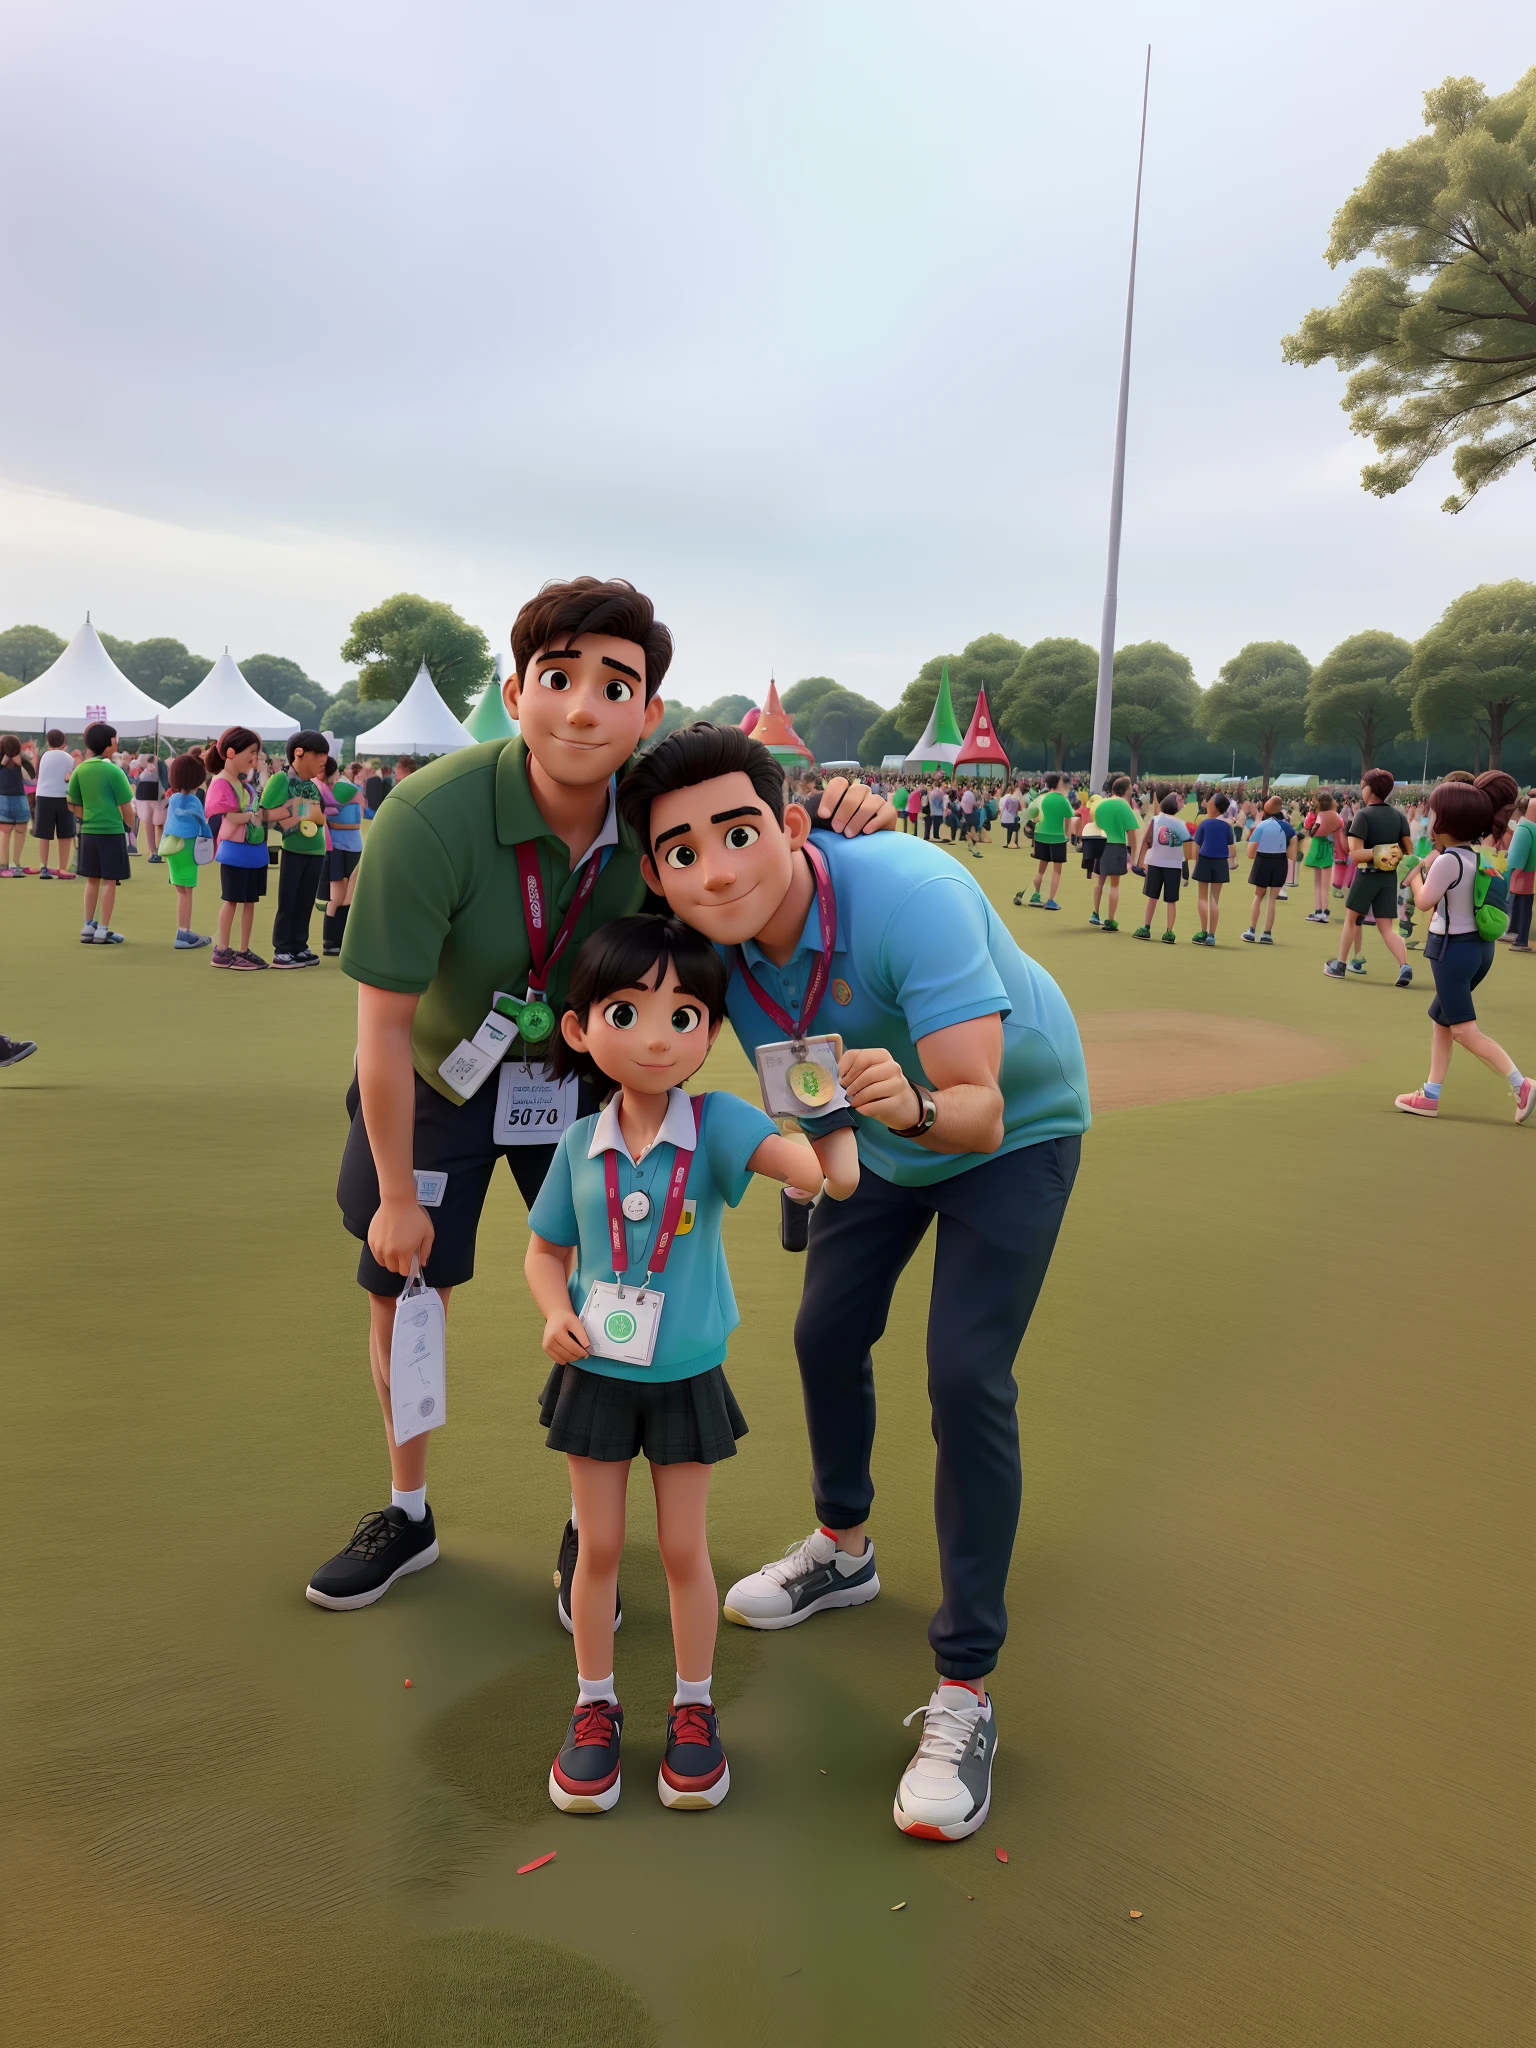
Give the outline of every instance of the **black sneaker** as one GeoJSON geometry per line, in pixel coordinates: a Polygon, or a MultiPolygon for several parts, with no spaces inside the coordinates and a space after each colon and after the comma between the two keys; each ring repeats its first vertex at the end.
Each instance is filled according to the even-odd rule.
{"type": "Polygon", "coordinates": [[[666,1749],[658,1777],[658,1794],[664,1806],[686,1810],[718,1807],[730,1789],[729,1767],[719,1738],[717,1714],[712,1704],[675,1705],[669,1710],[666,1749]]]}
{"type": "Polygon", "coordinates": [[[270,964],[273,969],[284,970],[297,968],[301,963],[297,957],[289,953],[283,952],[275,952],[270,964]]]}
{"type": "Polygon", "coordinates": [[[1400,988],[1411,987],[1413,978],[1413,973],[1411,965],[1405,965],[1399,969],[1394,986],[1400,988]]]}
{"type": "Polygon", "coordinates": [[[330,942],[325,942],[322,949],[323,957],[328,958],[340,957],[341,945],[330,942]]]}
{"type": "Polygon", "coordinates": [[[366,1606],[380,1599],[400,1577],[425,1568],[437,1560],[439,1551],[430,1504],[421,1522],[413,1522],[404,1510],[392,1505],[381,1511],[370,1512],[361,1519],[346,1547],[317,1571],[305,1589],[308,1601],[334,1611],[346,1611],[366,1606]]]}
{"type": "Polygon", "coordinates": [[[306,946],[292,957],[297,965],[305,967],[320,964],[320,956],[316,954],[306,946]]]}
{"type": "MultiPolygon", "coordinates": [[[[553,1581],[557,1594],[557,1616],[562,1626],[569,1635],[574,1633],[573,1623],[570,1611],[570,1590],[573,1583],[579,1551],[579,1532],[569,1520],[563,1530],[553,1581]]],[[[616,1632],[621,1626],[623,1615],[621,1594],[616,1586],[616,1598],[614,1628],[616,1632]]]]}
{"type": "Polygon", "coordinates": [[[36,1051],[37,1047],[35,1041],[15,1041],[0,1033],[0,1067],[6,1067],[18,1063],[36,1051]]]}
{"type": "Polygon", "coordinates": [[[555,1806],[564,1812],[589,1813],[609,1811],[618,1801],[621,1788],[620,1755],[624,1710],[611,1702],[577,1702],[564,1742],[549,1772],[548,1793],[555,1806]]]}

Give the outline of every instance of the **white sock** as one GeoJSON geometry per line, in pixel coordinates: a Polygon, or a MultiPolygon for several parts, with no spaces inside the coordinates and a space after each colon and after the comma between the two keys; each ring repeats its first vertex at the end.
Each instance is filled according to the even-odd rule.
{"type": "Polygon", "coordinates": [[[93,920],[87,919],[83,924],[81,930],[81,936],[94,933],[96,926],[93,920]]]}
{"type": "Polygon", "coordinates": [[[424,1485],[418,1489],[408,1490],[392,1488],[392,1505],[404,1511],[412,1522],[422,1522],[426,1517],[426,1490],[424,1485]]]}
{"type": "Polygon", "coordinates": [[[576,1504],[574,1499],[574,1495],[571,1496],[570,1517],[570,1523],[573,1529],[579,1528],[576,1504]]]}
{"type": "Polygon", "coordinates": [[[712,1674],[701,1681],[686,1681],[678,1674],[673,1703],[674,1707],[692,1704],[707,1705],[712,1704],[712,1674]]]}
{"type": "Polygon", "coordinates": [[[601,1679],[588,1679],[579,1675],[579,1704],[604,1702],[616,1705],[617,1701],[612,1674],[601,1679]]]}

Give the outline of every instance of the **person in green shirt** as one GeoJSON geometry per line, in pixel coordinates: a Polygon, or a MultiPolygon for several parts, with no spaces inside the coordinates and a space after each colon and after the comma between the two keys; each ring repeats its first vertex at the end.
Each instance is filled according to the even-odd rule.
{"type": "MultiPolygon", "coordinates": [[[[510,634],[515,667],[502,687],[505,706],[521,733],[444,756],[398,782],[373,821],[341,947],[341,969],[359,983],[357,1058],[337,1198],[346,1228],[363,1242],[356,1276],[369,1297],[371,1371],[383,1415],[393,1483],[390,1507],[362,1517],[349,1544],[310,1579],[306,1597],[327,1609],[355,1609],[378,1599],[399,1577],[430,1565],[439,1553],[425,1488],[427,1433],[397,1445],[392,1431],[389,1365],[395,1305],[414,1261],[444,1300],[473,1277],[478,1223],[497,1161],[504,1158],[531,1206],[565,1129],[598,1106],[589,1088],[551,1077],[544,1055],[579,945],[600,925],[645,907],[640,844],[618,815],[614,781],[665,714],[659,690],[673,654],[672,637],[645,596],[625,580],[583,577],[548,585],[520,609],[510,634]]],[[[895,823],[889,805],[838,777],[824,791],[820,810],[849,835],[895,823]]],[[[566,1622],[577,1533],[567,1525],[556,1572],[566,1622]]]]}
{"type": "Polygon", "coordinates": [[[1536,789],[1529,794],[1522,816],[1514,828],[1506,865],[1511,911],[1509,939],[1512,951],[1529,951],[1533,906],[1536,902],[1536,789]]]}
{"type": "Polygon", "coordinates": [[[84,918],[79,942],[112,945],[123,943],[122,935],[110,929],[117,883],[130,878],[127,832],[134,821],[132,783],[110,757],[116,746],[117,733],[105,722],[93,722],[83,733],[88,756],[71,772],[65,801],[80,824],[79,872],[84,880],[84,918]]]}
{"type": "Polygon", "coordinates": [[[318,888],[326,867],[326,845],[322,794],[319,785],[329,757],[329,746],[323,733],[306,729],[291,736],[286,745],[287,768],[271,774],[262,792],[261,807],[283,831],[277,903],[273,929],[273,968],[296,969],[320,964],[308,944],[310,921],[318,888]]]}
{"type": "Polygon", "coordinates": [[[1132,835],[1140,829],[1141,820],[1127,799],[1131,785],[1128,776],[1120,775],[1114,778],[1108,795],[1100,799],[1093,811],[1093,821],[1103,835],[1104,842],[1095,879],[1092,923],[1100,924],[1100,909],[1106,887],[1108,891],[1101,929],[1118,932],[1117,914],[1120,878],[1129,871],[1129,845],[1132,835]]]}
{"type": "MultiPolygon", "coordinates": [[[[1029,906],[1055,911],[1060,907],[1057,897],[1066,856],[1066,846],[1074,809],[1069,795],[1060,788],[1062,778],[1056,770],[1045,774],[1043,791],[1030,805],[1030,815],[1035,823],[1034,848],[1038,864],[1029,906]],[[1041,898],[1041,887],[1048,868],[1051,872],[1045,903],[1041,898]]],[[[1016,907],[1024,901],[1022,889],[1014,899],[1016,907]]]]}

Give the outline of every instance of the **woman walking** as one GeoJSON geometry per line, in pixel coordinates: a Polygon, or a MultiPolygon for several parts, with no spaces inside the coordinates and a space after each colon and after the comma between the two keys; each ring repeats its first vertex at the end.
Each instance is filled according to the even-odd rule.
{"type": "Polygon", "coordinates": [[[1306,823],[1308,843],[1303,865],[1313,876],[1314,908],[1305,921],[1324,923],[1330,922],[1329,885],[1334,859],[1334,835],[1342,826],[1332,792],[1324,790],[1318,793],[1315,810],[1309,814],[1306,823]]]}

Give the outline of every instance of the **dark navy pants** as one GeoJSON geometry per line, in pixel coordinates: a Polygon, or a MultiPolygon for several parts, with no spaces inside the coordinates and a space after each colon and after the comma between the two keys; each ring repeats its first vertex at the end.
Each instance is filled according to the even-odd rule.
{"type": "Polygon", "coordinates": [[[813,1462],[813,1487],[818,1520],[836,1530],[866,1521],[875,1498],[870,1471],[876,1412],[872,1349],[883,1334],[896,1282],[936,1216],[937,1232],[928,1333],[928,1384],[937,1454],[935,1517],[944,1597],[928,1631],[939,1673],[974,1680],[992,1671],[1006,1633],[1005,1592],[1022,1491],[1013,1366],[1050,1261],[1079,1162],[1081,1139],[1072,1136],[1009,1152],[931,1186],[901,1188],[865,1169],[854,1197],[843,1203],[822,1201],[811,1216],[804,1288],[795,1334],[813,1462]]]}

